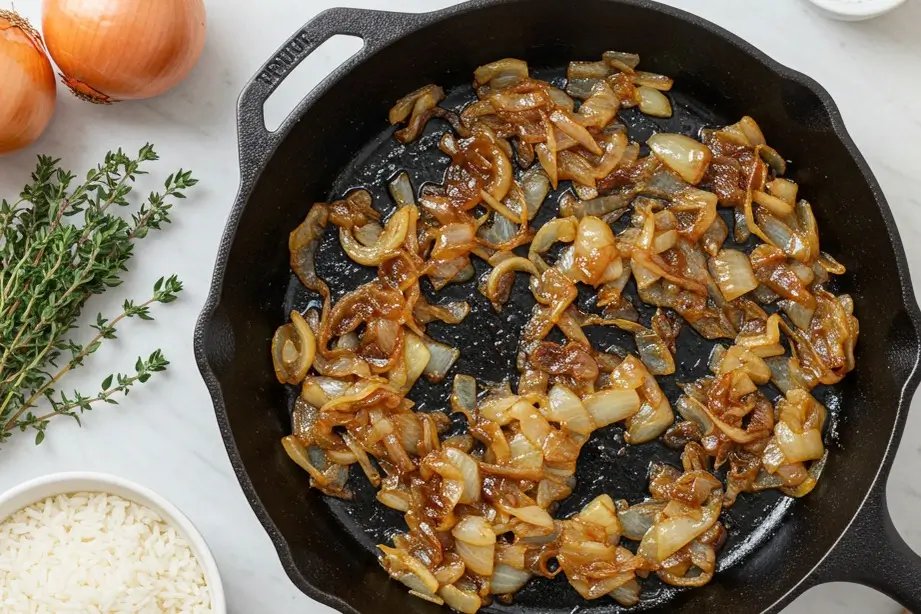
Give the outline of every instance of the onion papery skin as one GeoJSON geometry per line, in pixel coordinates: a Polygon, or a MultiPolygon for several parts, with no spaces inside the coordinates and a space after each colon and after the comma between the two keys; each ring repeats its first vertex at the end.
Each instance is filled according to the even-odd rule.
{"type": "Polygon", "coordinates": [[[0,74],[2,78],[0,85],[0,155],[16,151],[36,141],[46,128],[54,112],[56,101],[56,89],[53,69],[46,55],[40,35],[22,18],[10,11],[0,10],[0,74]]]}

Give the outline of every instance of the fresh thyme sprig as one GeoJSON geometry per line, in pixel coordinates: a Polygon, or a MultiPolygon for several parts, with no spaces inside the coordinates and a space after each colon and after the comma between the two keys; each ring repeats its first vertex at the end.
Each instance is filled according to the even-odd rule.
{"type": "Polygon", "coordinates": [[[151,297],[140,304],[125,300],[121,313],[110,319],[97,316],[94,338],[82,345],[70,339],[87,299],[119,284],[136,242],[170,221],[169,213],[175,199],[185,198],[184,192],[198,181],[181,169],[166,179],[163,192],[152,192],[128,220],[112,207],[130,207],[129,197],[137,176],[146,174],[141,165],[159,159],[152,146],[147,144],[133,158],[120,150],[106,154],[104,162],[88,172],[84,181],[77,184],[75,175],[59,167],[60,160],[41,155],[34,174],[16,202],[0,201],[0,443],[17,430],[36,429],[36,443],[42,442],[50,419],[61,414],[77,419],[97,402],[116,403],[115,394],[127,394],[135,384],[144,382],[169,364],[159,350],[136,362],[133,375],[120,373],[107,376],[95,397],[88,397],[76,391],[69,395],[54,388],[63,376],[100,348],[104,341],[116,338],[116,325],[127,317],[151,321],[150,306],[174,301],[183,284],[174,276],[156,282],[151,297]],[[57,367],[63,355],[68,362],[57,367]]]}

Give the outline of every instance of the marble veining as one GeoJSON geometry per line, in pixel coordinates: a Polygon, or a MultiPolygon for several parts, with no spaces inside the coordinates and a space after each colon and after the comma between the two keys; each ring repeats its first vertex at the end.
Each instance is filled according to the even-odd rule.
{"type": "MultiPolygon", "coordinates": [[[[141,298],[160,275],[178,273],[188,288],[176,303],[156,310],[157,323],[128,322],[117,341],[102,349],[67,385],[92,389],[109,370],[130,366],[129,358],[161,346],[173,364],[169,372],[133,394],[118,408],[105,407],[85,417],[83,429],[68,421],[54,424],[46,441],[37,449],[28,436],[14,438],[0,453],[0,491],[35,476],[62,470],[108,470],[151,487],[177,504],[201,530],[213,550],[224,579],[230,611],[235,614],[332,613],[299,592],[285,576],[272,545],[239,489],[221,441],[208,394],[198,375],[192,352],[192,329],[207,294],[219,238],[238,185],[235,109],[239,91],[264,62],[303,22],[343,0],[208,0],[208,42],[200,63],[186,82],[164,96],[148,101],[104,107],[82,104],[59,87],[59,106],[51,128],[35,146],[0,160],[0,195],[15,195],[26,181],[37,153],[54,154],[76,171],[84,171],[112,147],[136,149],[151,139],[163,157],[153,177],[160,179],[179,166],[193,168],[201,186],[176,209],[175,224],[140,244],[125,283],[89,305],[87,313],[112,312],[125,297],[141,298]]],[[[730,29],[784,64],[808,74],[825,86],[836,100],[850,132],[876,174],[890,202],[916,279],[921,273],[921,83],[916,76],[921,68],[921,3],[909,2],[891,14],[864,23],[828,21],[802,0],[739,4],[725,0],[666,0],[730,29]]],[[[921,552],[921,533],[915,516],[921,493],[917,478],[921,465],[921,408],[914,407],[889,481],[888,494],[894,521],[908,543],[921,552]]],[[[812,589],[787,608],[784,613],[899,613],[898,605],[870,588],[835,583],[812,589]]],[[[303,87],[317,82],[355,49],[329,45],[310,61],[303,87]]],[[[350,6],[416,12],[454,4],[451,0],[347,0],[350,6]]],[[[41,0],[16,0],[16,9],[39,23],[41,0]]],[[[296,88],[286,88],[272,104],[289,110],[297,102],[296,88]]]]}

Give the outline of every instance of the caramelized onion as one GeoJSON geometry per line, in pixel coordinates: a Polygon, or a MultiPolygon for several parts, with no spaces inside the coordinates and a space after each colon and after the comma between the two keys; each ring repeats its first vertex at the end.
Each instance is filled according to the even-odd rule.
{"type": "Polygon", "coordinates": [[[570,63],[567,92],[530,76],[527,64],[511,58],[480,66],[473,77],[477,100],[458,112],[438,106],[445,92],[431,84],[399,100],[389,115],[402,142],[418,139],[431,116],[446,120],[438,145],[448,164],[441,185],[427,184],[416,194],[406,171],[394,175],[388,187],[396,208],[384,225],[367,189],[351,189],[342,200],[314,205],[289,239],[292,270],[324,303],[278,329],[272,352],[279,381],[302,385],[292,413],[292,434],[281,443],[289,457],[310,475],[310,484],[330,496],[349,498],[348,469],[375,488],[378,502],[404,514],[407,529],[381,548],[383,567],[419,598],[472,614],[499,595],[504,603],[534,575],[563,577],[586,600],[607,596],[628,607],[640,602],[640,580],[651,574],[676,587],[703,586],[715,575],[717,552],[727,536],[718,516],[744,493],[774,488],[789,496],[804,496],[816,486],[828,454],[821,437],[827,410],[808,392],[819,384],[833,384],[854,368],[858,328],[852,297],[828,292],[830,276],[844,273],[844,267],[820,249],[816,218],[795,183],[783,177],[787,164],[751,118],[701,134],[701,141],[669,132],[653,135],[646,155],[618,119],[618,109],[638,106],[641,113],[668,118],[671,78],[638,70],[638,56],[609,50],[599,61],[570,63]],[[470,279],[487,264],[478,286],[497,311],[509,300],[517,272],[527,273],[534,306],[520,328],[517,391],[507,382],[480,386],[470,375],[454,375],[449,413],[417,407],[410,397],[419,376],[439,383],[457,363],[462,351],[430,336],[477,314],[476,300],[435,301],[427,292],[470,279]],[[628,446],[657,440],[681,451],[681,469],[656,461],[650,467],[648,500],[634,505],[599,495],[574,515],[556,517],[558,506],[574,492],[580,451],[595,431],[621,421],[628,446]],[[332,302],[329,287],[315,274],[314,257],[328,220],[338,227],[343,250],[358,264],[377,267],[376,277],[332,302]],[[675,402],[678,420],[656,377],[674,374],[685,334],[733,341],[713,347],[708,375],[678,384],[683,393],[675,402]],[[635,337],[636,353],[614,346],[598,348],[590,326],[613,326],[635,337]],[[624,294],[634,278],[639,300],[657,307],[653,317],[624,294]],[[546,211],[547,193],[569,179],[555,211],[546,211]],[[733,207],[734,224],[732,241],[718,206],[733,207]],[[786,394],[773,405],[763,387],[770,384],[786,394]],[[636,554],[622,545],[623,538],[640,542],[636,554]]]}
{"type": "Polygon", "coordinates": [[[640,97],[639,110],[643,113],[650,116],[666,118],[672,116],[672,108],[669,99],[657,89],[649,86],[644,85],[637,88],[637,91],[640,97]]]}
{"type": "Polygon", "coordinates": [[[300,383],[306,376],[313,362],[316,352],[316,340],[313,332],[299,312],[291,311],[291,323],[280,327],[276,332],[272,341],[272,348],[273,362],[277,379],[282,383],[295,384],[300,383]]]}
{"type": "Polygon", "coordinates": [[[663,133],[651,136],[647,143],[656,157],[688,183],[695,185],[701,181],[712,157],[710,150],[704,145],[684,135],[663,133]]]}

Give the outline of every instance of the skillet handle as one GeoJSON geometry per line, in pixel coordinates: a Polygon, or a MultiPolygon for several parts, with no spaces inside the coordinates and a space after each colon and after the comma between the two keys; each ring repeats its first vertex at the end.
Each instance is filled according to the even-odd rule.
{"type": "MultiPolygon", "coordinates": [[[[298,118],[298,113],[293,111],[276,131],[270,131],[265,127],[264,104],[275,90],[296,67],[330,37],[340,34],[357,36],[363,39],[365,45],[342,66],[355,65],[401,36],[415,24],[424,22],[427,14],[410,14],[350,8],[332,8],[321,13],[297,31],[261,68],[257,74],[244,88],[238,102],[238,129],[241,175],[244,184],[251,183],[265,159],[274,149],[298,118]]],[[[301,109],[312,95],[307,94],[296,109],[301,109]]],[[[315,91],[323,88],[322,82],[315,91]]]]}
{"type": "Polygon", "coordinates": [[[816,579],[819,583],[840,581],[859,583],[880,591],[897,601],[911,613],[921,614],[921,556],[913,551],[899,534],[892,521],[888,508],[885,492],[885,481],[881,481],[870,495],[847,531],[820,567],[816,579]]]}

